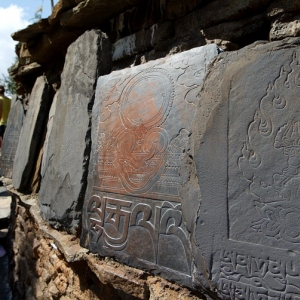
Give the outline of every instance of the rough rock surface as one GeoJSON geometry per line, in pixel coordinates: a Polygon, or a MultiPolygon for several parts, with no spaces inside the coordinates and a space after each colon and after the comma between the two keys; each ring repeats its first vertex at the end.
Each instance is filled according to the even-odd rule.
{"type": "MultiPolygon", "coordinates": [[[[198,29],[202,29],[211,26],[219,24],[223,22],[227,22],[244,18],[256,12],[268,7],[272,0],[225,0],[220,3],[220,1],[213,1],[211,2],[203,8],[195,11],[185,17],[186,20],[190,19],[190,22],[194,25],[190,28],[198,29]]],[[[179,22],[181,21],[179,18],[179,22]]]]}
{"type": "Polygon", "coordinates": [[[127,9],[142,2],[141,0],[104,0],[99,1],[97,0],[86,0],[81,2],[73,8],[63,13],[60,18],[60,22],[62,26],[71,27],[89,27],[94,26],[100,24],[104,21],[109,19],[114,16],[127,9]]]}
{"type": "Polygon", "coordinates": [[[111,51],[110,43],[105,35],[101,31],[93,30],[87,32],[69,47],[64,68],[62,75],[62,83],[57,96],[56,112],[53,118],[53,123],[51,131],[48,136],[43,163],[41,187],[39,192],[40,200],[41,212],[44,218],[50,222],[53,226],[62,227],[69,232],[75,233],[79,225],[85,188],[86,174],[88,166],[87,162],[89,158],[89,140],[88,133],[90,129],[90,119],[89,110],[91,109],[94,99],[94,90],[97,77],[102,74],[106,74],[110,72],[111,51]]]}
{"type": "MultiPolygon", "coordinates": [[[[17,48],[26,48],[26,52],[17,50],[20,62],[10,74],[18,83],[18,91],[23,94],[29,93],[34,82],[33,75],[38,76],[50,68],[49,64],[57,63],[57,60],[64,59],[67,47],[87,29],[99,28],[109,36],[111,43],[119,46],[117,60],[125,60],[116,69],[163,57],[170,53],[181,52],[213,42],[217,42],[224,50],[233,50],[251,43],[258,39],[263,40],[268,39],[270,29],[268,18],[273,22],[281,15],[299,10],[299,3],[295,0],[286,1],[278,0],[236,0],[217,0],[213,1],[205,0],[193,0],[189,1],[175,0],[132,0],[124,1],[116,0],[112,1],[102,0],[60,0],[55,6],[50,17],[17,32],[12,35],[14,39],[22,42],[17,48]],[[204,29],[207,33],[207,38],[202,35],[204,29]],[[38,63],[27,68],[26,64],[38,63]],[[125,47],[125,55],[120,55],[125,47]],[[141,55],[147,58],[141,60],[141,55]]],[[[58,67],[56,76],[60,76],[61,68],[58,67]]]]}
{"type": "Polygon", "coordinates": [[[237,295],[242,299],[267,299],[285,297],[295,299],[300,296],[299,261],[300,232],[299,217],[299,178],[300,162],[299,149],[300,131],[299,106],[300,82],[300,39],[294,38],[272,43],[259,42],[232,53],[221,54],[210,70],[199,103],[197,114],[202,116],[194,126],[198,130],[195,142],[195,153],[200,153],[195,158],[197,172],[201,194],[201,206],[195,232],[195,242],[201,254],[196,262],[199,271],[196,276],[197,280],[212,290],[217,290],[221,299],[236,299],[237,295]]]}
{"type": "Polygon", "coordinates": [[[28,50],[31,56],[34,60],[40,64],[44,64],[48,63],[57,55],[61,55],[66,50],[68,46],[76,40],[80,35],[84,33],[84,30],[79,29],[75,29],[71,31],[65,28],[58,27],[47,33],[43,33],[38,39],[33,39],[29,45],[28,50]]]}
{"type": "Polygon", "coordinates": [[[51,15],[48,17],[48,21],[50,25],[52,25],[58,22],[59,22],[60,15],[65,11],[70,9],[74,7],[79,3],[85,1],[83,0],[62,0],[58,1],[54,7],[53,7],[51,15]]]}
{"type": "Polygon", "coordinates": [[[300,2],[297,0],[288,0],[290,1],[282,0],[277,0],[273,2],[268,9],[267,12],[268,17],[271,18],[275,17],[284,13],[288,13],[300,10],[300,2]]]}
{"type": "Polygon", "coordinates": [[[37,197],[33,196],[15,195],[16,191],[10,188],[10,192],[14,193],[13,202],[13,211],[11,223],[11,228],[14,228],[14,236],[10,238],[15,266],[11,271],[11,281],[15,299],[35,299],[39,300],[56,298],[64,300],[80,300],[89,299],[93,300],[100,299],[105,300],[118,299],[137,300],[135,299],[166,300],[180,299],[187,300],[209,299],[199,293],[193,292],[188,289],[167,281],[159,277],[151,276],[143,271],[126,266],[107,258],[100,259],[79,246],[76,236],[57,231],[49,226],[40,216],[37,197]]]}
{"type": "Polygon", "coordinates": [[[29,187],[27,185],[31,177],[31,173],[34,167],[38,148],[41,141],[45,120],[47,116],[51,102],[51,90],[49,85],[45,82],[45,78],[42,76],[37,79],[31,94],[28,108],[21,131],[13,165],[13,174],[12,179],[14,187],[19,190],[23,190],[29,187]]]}
{"type": "Polygon", "coordinates": [[[278,19],[273,22],[271,27],[270,34],[270,40],[279,40],[288,37],[295,37],[300,36],[300,13],[297,14],[299,15],[284,15],[278,19]]]}
{"type": "MultiPolygon", "coordinates": [[[[91,174],[84,210],[84,228],[81,243],[95,252],[113,257],[125,264],[135,266],[138,270],[88,252],[79,246],[77,238],[69,233],[80,234],[82,204],[86,186],[87,165],[89,160],[91,115],[95,79],[91,73],[98,67],[92,62],[93,52],[88,46],[70,52],[79,54],[76,58],[67,56],[63,87],[56,96],[58,107],[50,112],[46,140],[35,156],[32,171],[26,171],[30,178],[22,188],[38,191],[40,165],[43,184],[40,205],[43,217],[61,231],[50,229],[26,203],[17,209],[19,215],[15,239],[16,285],[20,292],[27,291],[19,299],[76,299],[197,299],[196,295],[172,282],[188,285],[194,289],[206,288],[214,299],[276,299],[295,300],[300,298],[299,265],[300,228],[299,221],[299,130],[299,39],[291,39],[280,42],[260,42],[230,54],[221,54],[210,69],[204,89],[192,80],[205,71],[191,63],[168,64],[173,54],[212,43],[227,51],[237,50],[258,40],[279,40],[300,35],[299,22],[300,0],[127,0],[59,0],[50,17],[12,35],[21,42],[15,49],[20,59],[9,71],[18,82],[18,89],[26,98],[38,76],[43,75],[56,92],[60,87],[60,78],[68,46],[86,30],[97,28],[106,33],[113,47],[106,54],[113,60],[112,69],[119,71],[101,79],[95,109],[102,121],[94,127],[94,155],[90,165],[91,174]],[[174,106],[161,106],[162,101],[146,101],[148,95],[164,99],[170,91],[170,86],[174,86],[174,106]],[[159,126],[152,124],[168,111],[168,115],[159,126]],[[132,100],[140,97],[143,104],[138,106],[132,100]],[[171,281],[158,278],[154,274],[160,274],[171,281]],[[163,73],[174,68],[174,73],[163,73]],[[143,74],[148,81],[143,85],[143,74]],[[152,70],[142,71],[150,65],[152,70]],[[174,82],[164,85],[171,78],[174,82]],[[84,63],[87,56],[90,63],[84,63]]],[[[46,135],[44,124],[40,140],[46,135]]]]}
{"type": "Polygon", "coordinates": [[[192,123],[197,117],[194,112],[208,65],[219,52],[218,46],[212,44],[132,68],[114,72],[109,75],[100,77],[97,83],[96,98],[93,110],[92,133],[92,154],[89,167],[88,188],[85,200],[82,244],[103,256],[114,256],[120,261],[135,267],[146,269],[169,279],[185,285],[192,286],[193,265],[189,233],[193,231],[195,213],[199,204],[199,191],[194,175],[194,169],[190,145],[193,138],[192,123]]]}
{"type": "Polygon", "coordinates": [[[7,123],[7,127],[4,135],[3,140],[1,151],[1,157],[0,161],[1,175],[7,178],[12,178],[12,172],[14,159],[18,144],[20,134],[23,123],[24,113],[23,105],[19,99],[18,99],[11,103],[11,108],[8,119],[7,123]]]}
{"type": "Polygon", "coordinates": [[[256,15],[258,16],[251,17],[237,21],[233,22],[227,22],[201,30],[203,34],[207,40],[222,39],[222,40],[233,41],[233,42],[249,35],[257,34],[264,29],[265,21],[265,15],[256,15]]]}

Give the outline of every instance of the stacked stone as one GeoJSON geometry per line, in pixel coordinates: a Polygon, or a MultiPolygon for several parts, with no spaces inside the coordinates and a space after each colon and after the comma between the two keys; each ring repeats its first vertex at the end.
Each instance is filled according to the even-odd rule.
{"type": "MultiPolygon", "coordinates": [[[[39,300],[59,298],[63,300],[98,299],[108,300],[113,299],[161,299],[165,300],[172,299],[196,300],[204,299],[201,294],[193,292],[177,284],[171,283],[159,277],[153,276],[146,272],[125,266],[110,259],[97,258],[85,249],[80,247],[78,239],[73,235],[66,235],[52,228],[41,219],[37,199],[33,197],[23,196],[13,198],[14,217],[11,221],[11,225],[15,230],[10,238],[12,242],[12,252],[10,256],[14,258],[15,267],[11,277],[11,281],[14,297],[18,299],[35,299],[39,300]]],[[[16,192],[10,187],[11,192],[16,192]]]]}
{"type": "MultiPolygon", "coordinates": [[[[300,230],[299,215],[300,125],[298,101],[300,89],[300,39],[295,37],[276,41],[286,35],[297,35],[297,2],[266,1],[225,1],[223,12],[218,13],[219,2],[193,1],[176,12],[175,0],[157,10],[154,1],[144,13],[156,11],[162,13],[145,19],[145,23],[135,23],[133,16],[142,8],[138,6],[126,12],[107,30],[108,36],[99,30],[87,31],[68,48],[60,85],[49,114],[49,84],[44,77],[39,77],[31,95],[13,167],[13,186],[24,191],[32,181],[33,171],[41,169],[41,186],[39,194],[40,213],[47,223],[65,233],[67,244],[75,245],[72,251],[44,230],[37,242],[33,242],[37,233],[24,232],[30,236],[31,247],[39,250],[36,276],[45,277],[46,286],[34,295],[47,292],[48,297],[68,296],[68,289],[76,288],[85,279],[67,274],[82,265],[98,276],[111,268],[82,250],[79,244],[100,257],[111,257],[118,261],[123,286],[139,278],[136,289],[121,290],[132,297],[147,299],[151,290],[147,276],[159,276],[195,291],[204,291],[209,297],[228,299],[298,299],[300,295],[299,265],[300,230]],[[266,21],[271,23],[270,41],[257,41],[239,50],[223,52],[218,45],[226,49],[236,49],[258,38],[257,32],[264,33],[266,21]],[[121,273],[129,267],[145,270],[152,275],[136,272],[133,279],[121,273]],[[69,265],[69,255],[75,249],[84,253],[69,265]],[[133,29],[131,36],[123,30],[122,22],[129,22],[133,29]],[[45,116],[50,116],[46,133],[45,116]],[[183,43],[175,45],[179,36],[183,43]],[[285,20],[293,20],[286,27],[285,20]],[[45,255],[50,257],[51,267],[45,255]],[[46,275],[43,268],[50,269],[46,275]]],[[[57,12],[61,25],[73,26],[77,16],[85,27],[93,13],[91,1],[81,1],[75,9],[57,12]]],[[[119,288],[112,276],[103,280],[113,286],[112,294],[119,288]]],[[[27,274],[20,273],[20,280],[28,281],[27,274]]],[[[16,253],[23,240],[16,240],[16,253]]],[[[17,224],[17,228],[24,227],[24,221],[17,224]]]]}
{"type": "Polygon", "coordinates": [[[0,161],[1,169],[1,175],[7,178],[12,178],[12,172],[14,159],[18,144],[19,138],[23,123],[24,116],[24,112],[23,105],[19,98],[12,100],[11,107],[8,119],[5,133],[3,139],[1,151],[1,157],[0,161]]]}
{"type": "Polygon", "coordinates": [[[50,84],[57,88],[60,84],[60,75],[62,70],[67,47],[79,37],[85,30],[99,28],[107,34],[114,47],[114,57],[116,68],[138,64],[174,53],[205,45],[209,43],[215,43],[224,50],[235,50],[257,40],[277,40],[282,38],[299,36],[299,1],[295,0],[257,0],[247,1],[217,0],[213,1],[197,0],[188,1],[174,0],[170,1],[160,0],[151,0],[143,1],[139,0],[123,1],[93,1],[89,0],[75,1],[69,1],[59,0],[50,16],[17,32],[12,35],[13,39],[20,42],[17,47],[18,62],[11,68],[10,73],[18,83],[18,92],[24,94],[29,93],[37,77],[45,73],[50,84]]]}

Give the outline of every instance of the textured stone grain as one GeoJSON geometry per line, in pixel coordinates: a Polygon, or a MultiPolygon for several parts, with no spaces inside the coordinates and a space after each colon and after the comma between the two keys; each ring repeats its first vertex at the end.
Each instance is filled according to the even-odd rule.
{"type": "Polygon", "coordinates": [[[64,68],[62,75],[61,86],[57,96],[56,111],[53,117],[53,125],[48,127],[48,131],[42,167],[42,178],[40,192],[40,206],[43,217],[56,227],[61,227],[70,232],[75,233],[78,228],[81,216],[81,211],[85,188],[85,175],[87,167],[89,143],[86,139],[89,130],[90,122],[89,109],[90,111],[94,98],[94,89],[97,76],[108,73],[110,69],[111,52],[110,48],[110,44],[105,35],[99,31],[93,30],[87,32],[83,35],[73,44],[69,47],[64,68]]]}
{"type": "Polygon", "coordinates": [[[24,111],[23,106],[20,100],[16,100],[11,104],[11,108],[8,119],[7,124],[6,130],[4,135],[3,140],[1,151],[0,168],[1,166],[1,175],[7,178],[12,178],[12,172],[14,159],[18,144],[20,134],[23,123],[24,115],[24,111]]]}
{"type": "Polygon", "coordinates": [[[259,42],[232,53],[221,54],[209,71],[200,100],[197,114],[202,116],[195,124],[197,132],[195,143],[195,153],[200,153],[195,158],[198,179],[201,192],[201,205],[195,231],[195,245],[199,255],[195,260],[197,267],[195,280],[210,289],[218,291],[218,295],[223,299],[233,299],[237,290],[242,299],[279,297],[283,296],[300,297],[299,265],[300,228],[298,216],[299,208],[299,140],[300,136],[299,103],[300,84],[299,80],[300,68],[300,39],[295,38],[276,42],[259,42]]]}
{"type": "Polygon", "coordinates": [[[29,106],[24,119],[23,127],[22,127],[16,152],[13,167],[13,173],[12,180],[15,188],[21,190],[28,188],[27,184],[29,183],[35,164],[35,160],[38,153],[38,148],[43,130],[45,119],[48,113],[51,100],[51,90],[44,77],[40,76],[36,81],[29,100],[29,106]]]}
{"type": "Polygon", "coordinates": [[[193,231],[195,212],[199,204],[199,189],[195,178],[191,146],[193,135],[191,128],[193,122],[198,116],[194,114],[208,65],[219,53],[218,47],[212,44],[138,66],[113,72],[109,75],[100,77],[97,83],[96,97],[93,110],[92,129],[92,154],[89,167],[88,188],[85,199],[82,245],[103,256],[113,256],[122,262],[131,266],[148,270],[174,281],[188,286],[192,286],[192,258],[189,233],[193,231]]]}

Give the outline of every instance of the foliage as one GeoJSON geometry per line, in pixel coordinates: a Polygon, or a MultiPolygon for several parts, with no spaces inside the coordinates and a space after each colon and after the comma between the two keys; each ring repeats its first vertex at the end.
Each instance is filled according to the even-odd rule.
{"type": "Polygon", "coordinates": [[[14,80],[11,76],[5,76],[3,73],[2,75],[2,80],[0,77],[0,84],[4,86],[5,88],[6,93],[9,95],[17,94],[16,88],[17,88],[16,82],[14,80]]]}
{"type": "Polygon", "coordinates": [[[35,12],[34,17],[29,20],[31,22],[35,23],[39,21],[42,17],[42,12],[43,8],[41,5],[35,12]]]}

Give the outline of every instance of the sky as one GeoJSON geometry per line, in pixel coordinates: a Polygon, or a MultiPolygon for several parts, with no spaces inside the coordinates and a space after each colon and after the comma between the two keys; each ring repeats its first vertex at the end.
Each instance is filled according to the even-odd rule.
{"type": "MultiPolygon", "coordinates": [[[[7,70],[14,62],[16,56],[15,51],[15,46],[17,42],[12,40],[11,35],[14,32],[27,27],[30,23],[34,22],[31,19],[35,17],[35,12],[42,6],[42,18],[48,17],[51,13],[51,0],[0,0],[0,77],[2,80],[2,75],[8,76],[7,70]]],[[[54,0],[54,6],[59,0],[54,0]]]]}

